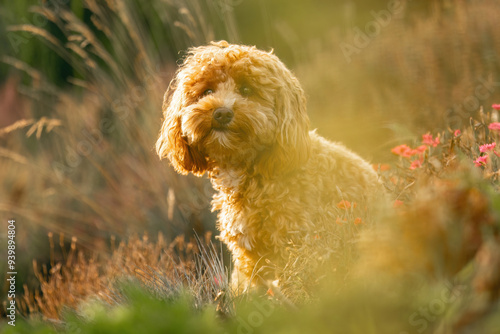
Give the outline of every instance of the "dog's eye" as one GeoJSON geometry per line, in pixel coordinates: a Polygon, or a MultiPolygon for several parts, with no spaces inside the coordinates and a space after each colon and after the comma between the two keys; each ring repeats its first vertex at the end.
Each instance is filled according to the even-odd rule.
{"type": "Polygon", "coordinates": [[[206,89],[202,94],[202,96],[206,96],[214,93],[215,92],[211,89],[206,89]]]}
{"type": "Polygon", "coordinates": [[[244,85],[242,86],[241,86],[239,90],[241,95],[244,96],[249,96],[253,95],[253,89],[248,86],[244,85]]]}

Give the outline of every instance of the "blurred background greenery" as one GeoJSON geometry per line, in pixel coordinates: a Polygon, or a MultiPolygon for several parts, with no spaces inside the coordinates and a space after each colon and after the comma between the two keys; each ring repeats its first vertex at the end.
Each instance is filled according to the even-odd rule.
{"type": "MultiPolygon", "coordinates": [[[[500,100],[500,55],[499,2],[495,0],[378,1],[204,0],[103,1],[85,0],[18,0],[0,4],[0,209],[2,213],[0,246],[4,250],[7,219],[15,218],[18,225],[18,271],[22,273],[22,283],[37,285],[30,263],[35,258],[51,267],[51,250],[46,236],[50,231],[56,235],[56,244],[68,246],[72,237],[77,236],[79,247],[106,256],[110,253],[110,236],[122,240],[135,233],[149,232],[153,237],[161,230],[170,240],[179,234],[189,236],[214,229],[215,215],[208,210],[212,191],[207,180],[177,175],[167,164],[158,161],[153,148],[160,127],[162,96],[184,51],[189,47],[221,39],[274,51],[298,76],[307,94],[312,127],[327,138],[340,141],[374,162],[391,160],[390,148],[403,140],[411,140],[425,132],[460,128],[468,124],[470,115],[500,100]]],[[[51,249],[55,260],[65,257],[63,252],[51,249]]],[[[0,271],[6,273],[1,260],[0,271]]]]}

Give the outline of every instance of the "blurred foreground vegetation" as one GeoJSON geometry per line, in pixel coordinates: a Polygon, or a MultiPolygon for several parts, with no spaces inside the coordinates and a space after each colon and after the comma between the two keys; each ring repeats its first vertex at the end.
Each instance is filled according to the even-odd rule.
{"type": "MultiPolygon", "coordinates": [[[[498,122],[498,115],[490,106],[500,102],[500,33],[497,14],[500,5],[496,0],[402,2],[395,12],[387,1],[272,1],[225,0],[217,1],[18,1],[0,5],[0,83],[0,206],[2,231],[6,231],[7,218],[16,218],[20,312],[27,317],[14,328],[5,328],[12,333],[48,333],[56,331],[75,333],[151,332],[262,333],[272,332],[407,333],[496,333],[500,327],[498,314],[500,281],[498,159],[494,149],[482,152],[479,146],[498,142],[498,132],[487,127],[498,122]],[[339,228],[349,227],[361,233],[350,242],[356,253],[344,261],[348,271],[325,279],[320,296],[303,305],[293,305],[273,289],[242,297],[233,297],[227,287],[229,261],[224,251],[211,244],[215,215],[208,210],[212,191],[207,180],[177,175],[166,163],[159,163],[153,148],[160,125],[162,96],[186,47],[221,39],[273,49],[298,76],[308,96],[312,126],[328,138],[341,141],[374,162],[398,208],[391,209],[375,230],[341,218],[339,228]],[[428,132],[440,141],[436,144],[423,144],[421,135],[428,132]],[[426,145],[425,153],[417,154],[410,149],[426,145]]],[[[0,247],[6,250],[4,234],[0,232],[0,247]]],[[[0,278],[7,270],[0,260],[0,278]]]]}

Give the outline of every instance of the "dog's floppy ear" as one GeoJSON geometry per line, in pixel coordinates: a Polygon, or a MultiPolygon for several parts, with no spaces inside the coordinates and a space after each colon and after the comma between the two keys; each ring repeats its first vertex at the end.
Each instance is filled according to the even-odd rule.
{"type": "Polygon", "coordinates": [[[156,149],[157,153],[161,159],[167,157],[177,172],[184,174],[191,172],[196,175],[201,175],[207,170],[208,166],[207,160],[204,155],[200,152],[198,148],[189,145],[181,130],[181,120],[183,104],[183,95],[181,91],[175,87],[175,82],[173,81],[164,96],[163,108],[164,120],[156,145],[156,149]]]}
{"type": "Polygon", "coordinates": [[[293,77],[286,68],[282,77],[287,79],[280,80],[280,86],[278,87],[275,99],[275,111],[278,117],[278,132],[276,136],[275,144],[272,149],[265,153],[260,160],[256,172],[269,177],[286,174],[302,166],[309,158],[311,142],[309,132],[309,119],[307,115],[305,95],[297,79],[293,77]]]}

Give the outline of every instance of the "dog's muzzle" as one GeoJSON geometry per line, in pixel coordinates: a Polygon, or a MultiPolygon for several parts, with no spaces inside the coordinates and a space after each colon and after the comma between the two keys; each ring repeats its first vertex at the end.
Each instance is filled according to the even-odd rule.
{"type": "Polygon", "coordinates": [[[215,109],[212,115],[213,122],[214,128],[219,129],[225,129],[227,126],[232,120],[234,116],[234,112],[230,109],[225,107],[220,107],[216,109],[215,109]]]}

